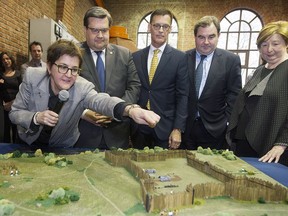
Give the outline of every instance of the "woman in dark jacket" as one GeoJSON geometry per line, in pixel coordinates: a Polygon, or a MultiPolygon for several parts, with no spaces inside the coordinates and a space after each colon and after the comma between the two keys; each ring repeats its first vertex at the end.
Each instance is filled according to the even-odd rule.
{"type": "Polygon", "coordinates": [[[288,165],[288,73],[288,22],[285,21],[271,22],[262,28],[257,39],[257,46],[262,58],[266,63],[257,68],[253,76],[244,87],[239,94],[234,106],[231,116],[228,128],[228,140],[232,141],[231,145],[237,156],[248,157],[260,157],[259,161],[266,162],[279,162],[288,165]]]}

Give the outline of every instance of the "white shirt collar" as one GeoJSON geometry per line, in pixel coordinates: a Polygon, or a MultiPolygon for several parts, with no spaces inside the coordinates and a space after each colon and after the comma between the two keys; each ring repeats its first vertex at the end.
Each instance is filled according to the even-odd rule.
{"type": "MultiPolygon", "coordinates": [[[[93,50],[90,48],[89,48],[92,55],[95,55],[93,54],[97,55],[95,52],[95,50],[93,50]]],[[[105,57],[106,49],[105,49],[103,50],[102,51],[101,57],[102,56],[104,55],[105,57]]]]}
{"type": "Polygon", "coordinates": [[[159,48],[155,48],[151,43],[149,51],[152,55],[155,49],[159,49],[161,52],[162,54],[167,44],[166,42],[165,44],[164,44],[160,47],[159,48]]]}
{"type": "MultiPolygon", "coordinates": [[[[210,59],[214,54],[215,50],[212,52],[208,55],[207,55],[206,59],[210,59]]],[[[203,54],[200,54],[196,49],[196,57],[200,59],[201,59],[201,55],[203,54]]]]}

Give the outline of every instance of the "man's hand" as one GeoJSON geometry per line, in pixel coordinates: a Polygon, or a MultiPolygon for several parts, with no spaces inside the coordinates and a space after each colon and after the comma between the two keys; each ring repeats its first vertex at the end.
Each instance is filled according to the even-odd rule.
{"type": "Polygon", "coordinates": [[[181,131],[178,129],[173,129],[169,137],[169,148],[171,149],[175,149],[179,148],[181,141],[181,131]]]}
{"type": "Polygon", "coordinates": [[[112,122],[112,118],[101,114],[93,111],[91,110],[87,110],[89,111],[86,111],[84,116],[82,116],[82,120],[83,119],[97,126],[106,127],[108,126],[105,124],[108,124],[112,122]]]}
{"type": "Polygon", "coordinates": [[[129,105],[125,108],[125,112],[128,113],[129,117],[133,119],[136,123],[145,125],[149,125],[149,127],[154,128],[160,120],[160,116],[158,115],[152,111],[143,109],[139,107],[135,107],[131,109],[129,109],[131,105],[129,105]],[[129,110],[128,112],[126,111],[129,110]]]}
{"type": "Polygon", "coordinates": [[[274,159],[276,164],[277,162],[278,164],[278,162],[280,158],[280,157],[283,153],[287,147],[285,146],[279,146],[281,145],[277,146],[277,145],[275,146],[268,152],[262,157],[259,160],[259,161],[271,163],[274,159]]]}

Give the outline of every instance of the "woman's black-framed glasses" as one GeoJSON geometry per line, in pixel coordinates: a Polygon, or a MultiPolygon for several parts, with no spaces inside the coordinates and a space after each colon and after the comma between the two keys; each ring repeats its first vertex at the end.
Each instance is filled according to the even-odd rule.
{"type": "Polygon", "coordinates": [[[54,63],[54,65],[56,65],[58,69],[58,72],[62,74],[66,74],[70,69],[72,75],[75,76],[79,74],[80,74],[81,69],[79,68],[69,68],[67,65],[54,63]]]}

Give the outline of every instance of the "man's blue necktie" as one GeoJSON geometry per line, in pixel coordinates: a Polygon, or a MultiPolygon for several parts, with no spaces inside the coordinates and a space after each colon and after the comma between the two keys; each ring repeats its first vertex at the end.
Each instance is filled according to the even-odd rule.
{"type": "Polygon", "coordinates": [[[95,51],[95,52],[97,55],[96,69],[98,74],[100,84],[100,88],[101,92],[105,92],[105,70],[103,61],[101,57],[101,55],[102,51],[95,51]]]}
{"type": "Polygon", "coordinates": [[[203,73],[203,63],[204,59],[208,56],[204,55],[201,55],[201,60],[197,67],[195,71],[195,80],[196,94],[198,98],[199,96],[199,91],[202,79],[203,73]]]}

